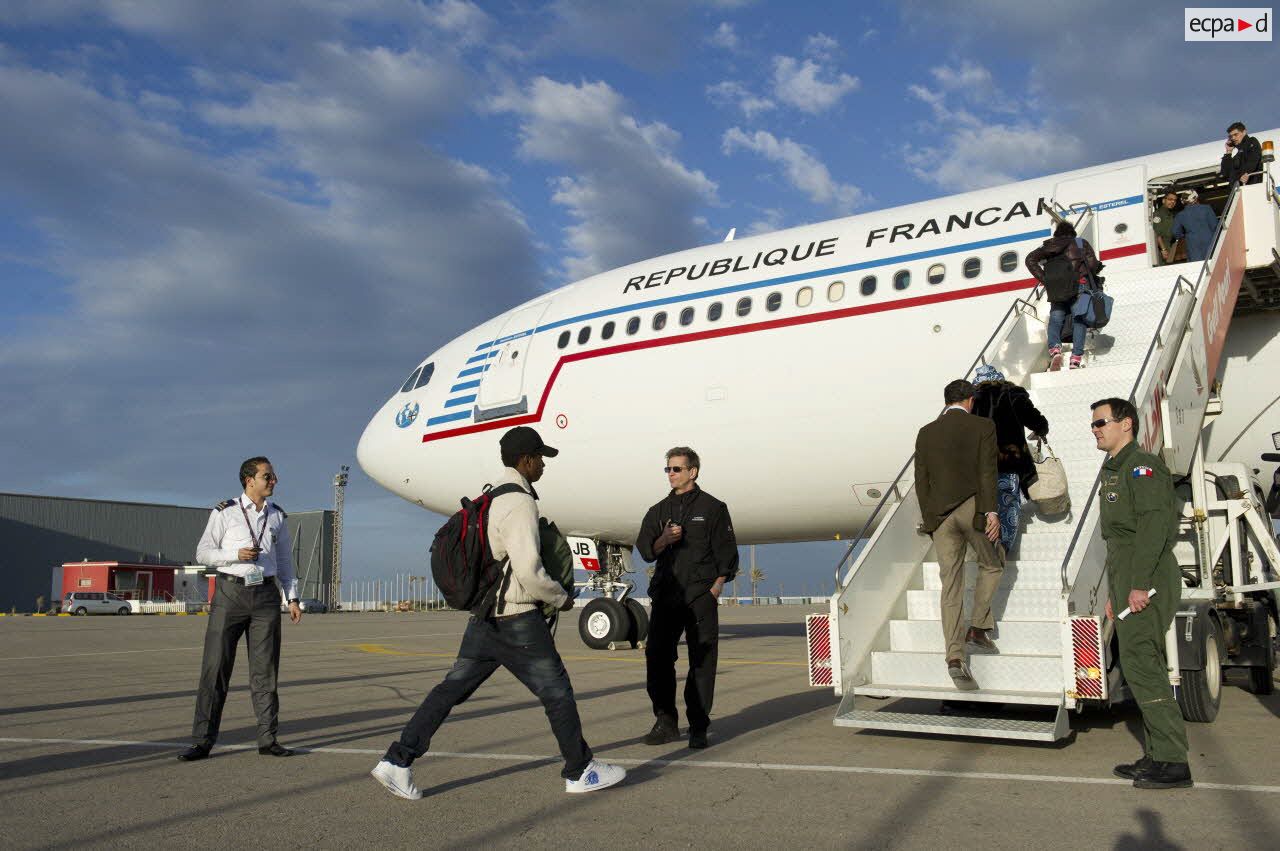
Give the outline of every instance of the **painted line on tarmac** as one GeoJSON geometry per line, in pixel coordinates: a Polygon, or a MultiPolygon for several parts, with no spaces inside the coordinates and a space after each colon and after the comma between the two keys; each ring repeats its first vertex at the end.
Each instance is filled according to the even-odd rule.
{"type": "MultiPolygon", "coordinates": [[[[678,760],[621,758],[609,756],[609,761],[622,765],[757,771],[780,771],[837,774],[851,774],[1012,782],[1052,783],[1069,785],[1132,786],[1132,781],[1109,778],[1014,774],[1010,773],[888,768],[864,766],[713,761],[694,758],[678,760]]],[[[0,743],[83,745],[148,748],[155,749],[183,749],[190,746],[190,742],[156,742],[103,739],[30,738],[0,737],[0,743]]],[[[555,763],[563,759],[558,755],[543,755],[432,751],[423,757],[470,759],[518,763],[555,763]]],[[[1202,790],[1280,794],[1280,786],[1209,783],[1196,781],[1193,791],[1202,790]]],[[[322,747],[316,748],[296,747],[297,752],[308,753],[372,756],[382,756],[385,750],[377,749],[322,747]]],[[[256,744],[215,745],[214,751],[247,751],[256,749],[256,744]]]]}
{"type": "MultiPolygon", "coordinates": [[[[86,657],[91,656],[145,653],[168,652],[187,650],[203,650],[203,644],[183,647],[172,647],[103,651],[90,651],[78,653],[26,656],[12,657],[0,657],[0,663],[12,661],[86,657]]],[[[286,640],[286,646],[306,644],[345,644],[349,642],[363,640],[360,638],[345,637],[332,639],[286,640]]],[[[417,634],[406,636],[396,636],[397,639],[412,638],[462,636],[462,631],[443,633],[417,634]]],[[[384,638],[383,635],[368,638],[384,638]]],[[[457,655],[448,653],[451,659],[457,655]]],[[[427,654],[412,654],[416,655],[429,655],[427,654]]]]}
{"type": "MultiPolygon", "coordinates": [[[[352,648],[361,652],[379,655],[436,658],[457,658],[457,652],[447,653],[401,650],[382,644],[353,644],[352,648]]],[[[599,655],[579,656],[561,655],[563,661],[584,662],[609,662],[639,664],[645,664],[645,656],[615,656],[607,655],[606,651],[599,651],[599,655]]],[[[798,667],[807,667],[804,662],[721,658],[717,662],[721,665],[744,665],[798,667]]]]}

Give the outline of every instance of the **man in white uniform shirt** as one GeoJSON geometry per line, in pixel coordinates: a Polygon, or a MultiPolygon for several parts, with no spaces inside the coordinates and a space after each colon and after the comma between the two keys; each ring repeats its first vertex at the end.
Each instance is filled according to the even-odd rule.
{"type": "Polygon", "coordinates": [[[217,570],[207,627],[192,733],[195,744],[177,757],[183,761],[206,759],[217,738],[238,642],[247,632],[251,695],[257,719],[257,739],[259,754],[283,757],[294,753],[277,742],[278,708],[277,680],[281,640],[281,600],[288,600],[291,622],[298,623],[301,617],[285,512],[269,499],[278,480],[268,459],[260,456],[246,460],[239,471],[244,494],[216,506],[197,547],[197,562],[217,570]]]}

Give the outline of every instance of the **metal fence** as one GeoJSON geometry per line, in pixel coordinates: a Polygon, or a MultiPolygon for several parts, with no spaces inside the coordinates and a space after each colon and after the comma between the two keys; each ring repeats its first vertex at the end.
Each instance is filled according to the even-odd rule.
{"type": "Polygon", "coordinates": [[[425,611],[449,608],[429,575],[397,574],[386,578],[353,578],[331,586],[329,590],[329,599],[337,602],[331,611],[363,612],[425,611]]]}

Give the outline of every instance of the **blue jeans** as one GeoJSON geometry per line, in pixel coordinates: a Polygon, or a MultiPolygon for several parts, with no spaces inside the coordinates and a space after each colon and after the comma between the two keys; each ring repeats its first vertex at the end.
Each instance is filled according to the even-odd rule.
{"type": "Polygon", "coordinates": [[[1018,473],[999,473],[997,484],[997,502],[1000,525],[1000,541],[1003,546],[1006,556],[1012,556],[1012,551],[1020,531],[1021,501],[1020,479],[1018,473]]]}
{"type": "MultiPolygon", "coordinates": [[[[1061,345],[1063,328],[1075,302],[1074,298],[1068,301],[1056,302],[1051,303],[1051,312],[1048,327],[1048,347],[1053,348],[1061,345]]],[[[1079,356],[1083,355],[1087,327],[1081,319],[1077,317],[1073,322],[1072,355],[1079,356]]]]}
{"type": "Polygon", "coordinates": [[[404,729],[399,740],[390,746],[384,758],[396,765],[407,766],[427,752],[431,738],[453,708],[467,700],[482,683],[501,666],[506,668],[541,701],[565,761],[562,778],[578,780],[593,756],[584,738],[571,684],[547,624],[538,609],[506,619],[482,619],[472,616],[465,631],[456,661],[444,680],[429,693],[404,729]]]}

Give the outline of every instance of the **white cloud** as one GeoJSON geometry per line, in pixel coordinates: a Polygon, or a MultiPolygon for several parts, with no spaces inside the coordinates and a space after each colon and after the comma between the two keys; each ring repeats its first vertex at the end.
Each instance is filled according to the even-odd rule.
{"type": "Polygon", "coordinates": [[[493,19],[475,4],[464,0],[442,0],[426,10],[427,16],[434,26],[456,36],[467,45],[480,43],[490,36],[494,28],[493,19]]]}
{"type": "Polygon", "coordinates": [[[605,82],[569,84],[538,77],[523,91],[509,91],[491,102],[492,109],[520,116],[520,152],[526,157],[563,166],[571,172],[553,180],[553,201],[565,207],[574,221],[566,230],[567,255],[562,266],[568,279],[578,279],[657,254],[686,248],[704,241],[709,236],[697,220],[699,208],[716,203],[716,185],[701,172],[684,166],[675,155],[680,135],[662,122],[643,123],[628,113],[624,99],[605,82]]]}
{"type": "Polygon", "coordinates": [[[807,38],[804,50],[805,54],[819,61],[826,61],[832,58],[839,45],[837,40],[821,32],[807,38]]]}
{"type": "Polygon", "coordinates": [[[737,50],[740,46],[740,40],[735,31],[733,25],[727,22],[722,22],[715,31],[707,40],[711,45],[725,50],[732,51],[737,50]]]}
{"type": "Polygon", "coordinates": [[[761,113],[774,109],[776,105],[773,101],[767,98],[758,96],[749,91],[744,85],[736,81],[724,81],[707,88],[707,96],[715,103],[722,105],[731,104],[741,110],[749,120],[761,113]]]}
{"type": "Polygon", "coordinates": [[[804,112],[815,114],[824,112],[835,106],[845,95],[858,89],[860,85],[859,79],[843,72],[837,72],[812,59],[801,60],[786,56],[775,56],[773,62],[773,94],[778,100],[804,112]]]}
{"type": "Polygon", "coordinates": [[[804,147],[788,138],[779,139],[767,131],[757,131],[751,134],[736,127],[727,130],[722,139],[722,150],[729,155],[739,149],[749,150],[781,166],[788,182],[816,203],[829,206],[841,213],[849,213],[867,201],[865,193],[855,185],[838,183],[823,163],[804,147]]]}

